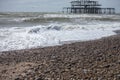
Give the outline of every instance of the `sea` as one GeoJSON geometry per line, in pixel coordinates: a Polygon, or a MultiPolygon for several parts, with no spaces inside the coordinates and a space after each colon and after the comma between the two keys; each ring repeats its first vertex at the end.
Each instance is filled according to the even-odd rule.
{"type": "Polygon", "coordinates": [[[60,45],[65,44],[69,42],[77,42],[93,40],[103,38],[101,37],[106,37],[114,35],[116,35],[115,30],[120,30],[120,16],[119,14],[113,15],[108,15],[98,14],[100,15],[94,14],[72,14],[54,13],[50,13],[32,12],[0,12],[0,52],[4,51],[19,50],[24,49],[39,48],[43,47],[60,45]]]}

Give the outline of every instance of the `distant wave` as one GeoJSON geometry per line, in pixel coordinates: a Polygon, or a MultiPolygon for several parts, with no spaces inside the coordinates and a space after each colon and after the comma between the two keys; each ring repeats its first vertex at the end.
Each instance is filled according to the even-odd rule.
{"type": "Polygon", "coordinates": [[[2,16],[8,18],[6,17],[10,18],[14,18],[10,20],[12,21],[19,22],[34,22],[32,23],[39,22],[44,22],[42,23],[47,22],[74,22],[74,20],[78,19],[89,20],[93,20],[108,21],[120,21],[120,15],[96,15],[88,14],[90,15],[86,14],[41,14],[35,13],[37,14],[33,13],[34,14],[30,13],[32,14],[23,13],[25,14],[15,13],[17,14],[13,13],[15,14],[10,13],[12,14],[8,13],[0,13],[1,18],[2,16]]]}
{"type": "Polygon", "coordinates": [[[94,20],[107,21],[120,21],[120,16],[112,15],[72,15],[68,14],[70,15],[66,14],[46,14],[42,15],[37,16],[39,17],[34,17],[23,19],[23,21],[28,22],[48,22],[53,21],[64,22],[68,22],[72,21],[72,22],[76,19],[90,20],[94,20]]]}
{"type": "Polygon", "coordinates": [[[57,22],[57,21],[60,22],[67,22],[71,20],[68,18],[42,18],[38,17],[34,18],[35,17],[31,18],[27,18],[24,20],[22,21],[27,22],[54,22],[52,21],[57,22]]]}

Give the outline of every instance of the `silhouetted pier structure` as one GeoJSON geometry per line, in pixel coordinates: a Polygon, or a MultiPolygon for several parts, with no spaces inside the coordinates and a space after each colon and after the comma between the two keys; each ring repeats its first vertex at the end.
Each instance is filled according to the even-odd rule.
{"type": "Polygon", "coordinates": [[[71,3],[71,7],[64,7],[63,10],[64,13],[73,13],[80,14],[78,13],[87,14],[115,14],[115,8],[101,8],[102,4],[101,6],[98,1],[86,0],[75,0],[77,1],[72,1],[71,3]]]}

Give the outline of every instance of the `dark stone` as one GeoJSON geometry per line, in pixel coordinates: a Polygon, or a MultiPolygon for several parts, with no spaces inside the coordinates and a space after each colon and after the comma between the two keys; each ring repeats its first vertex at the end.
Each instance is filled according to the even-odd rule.
{"type": "Polygon", "coordinates": [[[106,65],[103,67],[108,68],[110,67],[110,65],[106,65]]]}
{"type": "Polygon", "coordinates": [[[13,80],[22,80],[20,78],[16,78],[13,80]]]}
{"type": "Polygon", "coordinates": [[[117,79],[115,80],[120,80],[120,75],[117,75],[117,79]]]}
{"type": "Polygon", "coordinates": [[[40,77],[39,77],[34,80],[44,80],[40,77]]]}

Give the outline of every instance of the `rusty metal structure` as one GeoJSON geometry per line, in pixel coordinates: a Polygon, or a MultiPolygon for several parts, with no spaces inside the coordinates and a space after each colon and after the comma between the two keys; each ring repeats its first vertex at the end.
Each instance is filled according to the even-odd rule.
{"type": "Polygon", "coordinates": [[[98,1],[86,0],[74,0],[76,1],[71,1],[71,7],[64,7],[63,10],[64,13],[68,13],[81,14],[115,14],[115,8],[101,8],[102,5],[101,4],[100,5],[98,1]]]}

